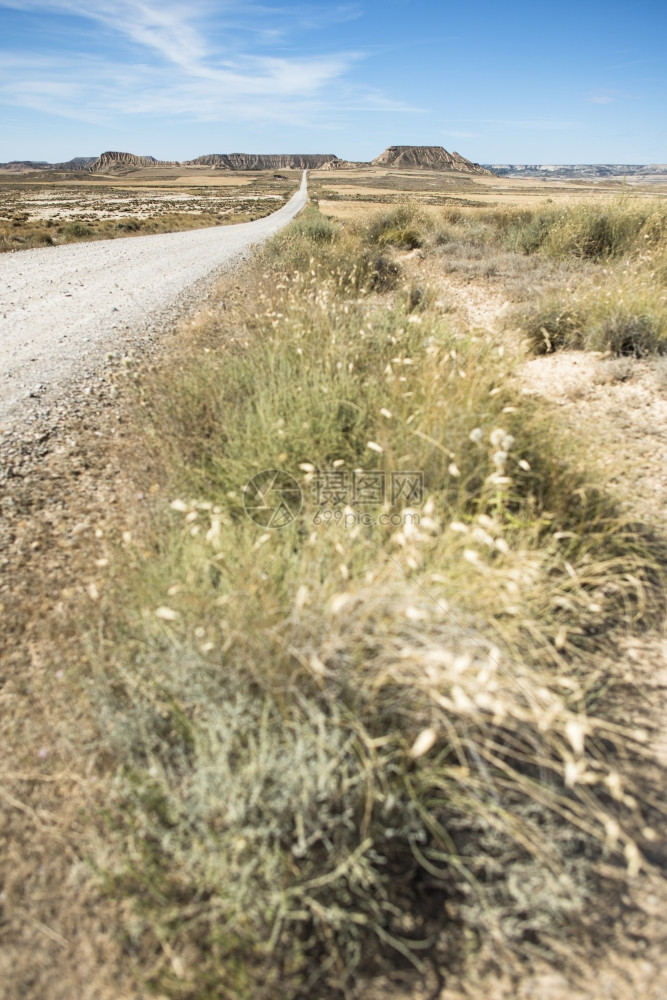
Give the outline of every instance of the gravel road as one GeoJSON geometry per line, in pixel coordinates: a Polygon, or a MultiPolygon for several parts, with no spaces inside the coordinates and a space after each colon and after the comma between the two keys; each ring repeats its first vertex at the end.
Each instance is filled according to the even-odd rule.
{"type": "Polygon", "coordinates": [[[100,360],[108,349],[132,344],[136,331],[156,326],[200,283],[248,256],[251,249],[290,222],[307,203],[307,180],[305,170],[299,191],[278,211],[254,222],[179,233],[144,236],[0,254],[0,425],[6,431],[24,416],[32,400],[56,394],[60,385],[85,372],[86,367],[100,360]]]}

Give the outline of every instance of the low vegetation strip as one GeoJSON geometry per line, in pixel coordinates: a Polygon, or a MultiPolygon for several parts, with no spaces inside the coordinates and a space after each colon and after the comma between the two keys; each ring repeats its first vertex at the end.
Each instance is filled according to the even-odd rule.
{"type": "Polygon", "coordinates": [[[215,185],[215,177],[209,186],[201,182],[186,186],[176,176],[163,180],[140,179],[127,187],[87,182],[83,178],[76,184],[62,182],[45,185],[25,177],[21,180],[0,176],[0,253],[41,247],[190,230],[252,221],[269,215],[286,202],[297,185],[298,175],[270,174],[262,173],[252,178],[241,176],[236,185],[215,185]]]}
{"type": "Polygon", "coordinates": [[[450,229],[442,232],[442,241],[466,239],[520,253],[534,255],[561,267],[561,279],[538,296],[534,296],[509,318],[510,325],[516,325],[526,334],[537,353],[548,353],[559,348],[584,349],[638,357],[667,352],[667,206],[663,200],[620,198],[608,205],[546,206],[522,209],[502,208],[465,213],[445,210],[444,217],[450,219],[450,229]]]}
{"type": "Polygon", "coordinates": [[[617,886],[645,866],[661,817],[642,767],[648,736],[614,708],[615,677],[600,667],[615,637],[646,627],[662,612],[664,541],[629,519],[578,462],[576,446],[510,380],[511,367],[490,335],[457,331],[428,289],[405,284],[391,248],[447,242],[458,219],[437,230],[401,207],[366,226],[342,228],[310,210],[261,252],[244,306],[212,307],[183,363],[141,386],[146,464],[165,482],[170,503],[155,503],[150,524],[138,525],[103,592],[102,619],[87,639],[85,689],[97,733],[89,750],[102,762],[108,793],[90,855],[98,884],[122,903],[127,948],[139,976],[168,997],[225,998],[357,996],[365,978],[401,966],[455,968],[473,962],[549,954],[563,937],[573,947],[581,932],[604,935],[594,916],[610,870],[617,886]]]}
{"type": "Polygon", "coordinates": [[[0,252],[6,252],[82,242],[88,242],[162,233],[182,232],[205,228],[253,221],[271,214],[288,199],[272,200],[265,199],[249,205],[245,204],[225,212],[168,212],[145,218],[134,216],[106,219],[64,220],[58,223],[47,221],[23,219],[19,214],[6,221],[0,219],[0,252]]]}

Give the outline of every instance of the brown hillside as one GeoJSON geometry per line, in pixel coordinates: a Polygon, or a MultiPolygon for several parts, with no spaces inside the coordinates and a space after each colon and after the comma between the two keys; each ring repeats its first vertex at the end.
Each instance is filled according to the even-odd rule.
{"type": "Polygon", "coordinates": [[[490,171],[466,159],[456,152],[450,153],[441,146],[390,146],[382,154],[371,161],[373,166],[386,166],[400,168],[421,168],[458,171],[478,174],[491,175],[490,171]]]}
{"type": "Polygon", "coordinates": [[[128,168],[134,168],[173,165],[178,165],[174,162],[159,161],[150,156],[139,156],[134,154],[123,152],[108,151],[101,154],[88,168],[92,172],[101,172],[105,173],[114,172],[128,168]]]}

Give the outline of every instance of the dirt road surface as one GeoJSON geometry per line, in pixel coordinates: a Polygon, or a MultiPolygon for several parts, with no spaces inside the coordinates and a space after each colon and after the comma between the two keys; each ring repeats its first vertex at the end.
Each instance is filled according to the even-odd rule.
{"type": "Polygon", "coordinates": [[[249,223],[191,231],[29,250],[0,256],[0,425],[10,425],[23,415],[31,399],[36,399],[78,373],[112,347],[123,346],[137,327],[144,327],[175,304],[193,285],[247,256],[252,246],[261,243],[293,219],[307,202],[307,180],[305,171],[300,188],[276,213],[249,223]]]}

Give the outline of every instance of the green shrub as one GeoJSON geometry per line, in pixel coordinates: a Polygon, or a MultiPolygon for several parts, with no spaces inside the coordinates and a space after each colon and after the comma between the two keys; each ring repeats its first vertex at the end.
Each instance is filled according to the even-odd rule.
{"type": "Polygon", "coordinates": [[[510,249],[526,253],[543,252],[552,257],[561,259],[572,258],[596,260],[605,260],[643,253],[662,244],[667,234],[667,210],[661,202],[636,203],[620,200],[614,203],[601,205],[585,203],[565,208],[512,209],[481,213],[482,220],[493,227],[502,243],[510,249]]]}
{"type": "Polygon", "coordinates": [[[318,213],[311,211],[296,220],[292,227],[291,232],[293,236],[303,236],[316,243],[331,243],[340,235],[341,227],[331,220],[326,218],[318,213]]]}
{"type": "Polygon", "coordinates": [[[118,222],[116,225],[117,230],[128,232],[139,232],[142,228],[142,223],[139,219],[133,218],[129,218],[118,222]]]}
{"type": "Polygon", "coordinates": [[[310,277],[326,283],[333,282],[338,294],[388,291],[395,286],[400,275],[400,267],[374,245],[361,244],[359,233],[352,232],[344,233],[342,227],[325,219],[311,204],[304,215],[286,230],[278,234],[270,241],[265,250],[265,258],[275,266],[283,266],[288,259],[291,267],[301,274],[309,273],[310,277]]]}
{"type": "Polygon", "coordinates": [[[364,235],[366,241],[370,244],[382,247],[393,246],[412,249],[423,245],[430,227],[430,221],[416,203],[409,202],[397,206],[388,212],[376,215],[367,226],[364,235]]]}
{"type": "Polygon", "coordinates": [[[423,237],[419,230],[413,227],[407,227],[405,228],[393,228],[385,230],[379,237],[377,241],[379,246],[393,246],[403,249],[413,249],[423,246],[423,237]]]}
{"type": "Polygon", "coordinates": [[[536,353],[547,353],[564,348],[607,351],[617,355],[629,355],[641,357],[651,354],[667,353],[667,303],[649,288],[643,287],[636,275],[619,288],[615,283],[613,290],[585,286],[576,293],[554,293],[543,296],[511,313],[506,320],[511,325],[518,325],[527,337],[536,353]]]}
{"type": "Polygon", "coordinates": [[[81,222],[70,222],[63,226],[60,233],[66,241],[82,239],[88,236],[92,235],[92,229],[81,222]]]}

